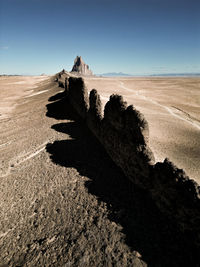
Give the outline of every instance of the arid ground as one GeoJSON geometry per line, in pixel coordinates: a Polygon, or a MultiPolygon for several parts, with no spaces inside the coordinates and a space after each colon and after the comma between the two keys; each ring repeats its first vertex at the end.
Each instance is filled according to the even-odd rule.
{"type": "MultiPolygon", "coordinates": [[[[92,136],[82,123],[77,120],[73,111],[63,100],[63,92],[53,80],[53,77],[44,76],[32,77],[11,77],[1,76],[0,81],[0,238],[0,266],[147,266],[181,266],[189,255],[188,248],[181,242],[172,222],[167,222],[161,215],[149,196],[140,189],[132,185],[110,159],[102,147],[92,136]]],[[[121,93],[129,103],[133,104],[146,115],[150,128],[150,144],[158,160],[168,157],[180,167],[185,168],[189,175],[197,179],[199,172],[198,160],[200,155],[199,148],[200,142],[199,129],[200,79],[139,78],[129,79],[91,78],[86,80],[89,89],[94,88],[98,89],[104,101],[112,92],[121,93]]]]}
{"type": "MultiPolygon", "coordinates": [[[[108,266],[112,263],[118,266],[134,265],[141,266],[145,265],[137,251],[133,252],[125,242],[125,235],[122,231],[122,225],[109,218],[111,211],[107,206],[118,205],[113,212],[122,212],[122,208],[114,193],[110,193],[113,179],[121,181],[122,174],[116,168],[102,149],[88,135],[85,129],[71,119],[66,119],[69,114],[65,115],[67,106],[62,109],[62,102],[58,103],[60,89],[49,77],[0,77],[0,84],[1,88],[0,95],[1,100],[0,133],[0,147],[1,151],[0,180],[0,266],[108,266]],[[49,98],[58,102],[48,102],[49,98]],[[105,200],[109,194],[109,201],[105,200]]],[[[121,198],[123,201],[123,190],[121,198]]],[[[119,188],[121,192],[122,184],[119,188]]]]}
{"type": "Polygon", "coordinates": [[[89,90],[96,88],[102,97],[103,104],[105,104],[111,94],[116,93],[122,95],[128,104],[133,104],[138,110],[144,114],[149,124],[149,131],[150,133],[149,144],[155,156],[155,161],[163,161],[166,157],[176,164],[177,168],[183,168],[188,176],[200,183],[200,165],[199,167],[200,158],[200,78],[161,77],[133,78],[95,78],[86,78],[86,84],[89,90]]]}

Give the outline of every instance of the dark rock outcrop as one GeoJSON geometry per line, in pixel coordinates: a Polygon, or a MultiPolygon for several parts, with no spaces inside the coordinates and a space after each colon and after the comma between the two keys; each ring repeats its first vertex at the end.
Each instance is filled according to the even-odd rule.
{"type": "Polygon", "coordinates": [[[89,99],[89,109],[87,115],[87,124],[88,126],[95,136],[97,136],[100,134],[101,130],[101,121],[103,117],[102,116],[102,104],[100,98],[100,96],[95,88],[90,92],[89,99]]]}
{"type": "MultiPolygon", "coordinates": [[[[103,117],[102,112],[102,107],[100,97],[97,91],[93,89],[88,97],[87,89],[82,78],[71,77],[66,79],[65,83],[68,100],[81,118],[86,122],[88,127],[100,142],[114,162],[120,167],[126,176],[133,184],[138,185],[152,198],[160,212],[169,220],[176,224],[178,230],[185,241],[189,240],[194,251],[199,251],[200,247],[200,186],[193,180],[188,177],[182,169],[178,169],[174,164],[167,159],[162,162],[154,163],[154,156],[148,145],[149,133],[148,124],[144,116],[131,105],[127,107],[127,103],[123,101],[123,97],[118,95],[111,95],[110,100],[106,103],[103,117]]],[[[193,253],[195,258],[197,254],[193,253]]]]}
{"type": "Polygon", "coordinates": [[[86,87],[82,78],[77,78],[71,77],[69,78],[68,91],[68,97],[70,102],[73,106],[81,118],[85,119],[89,108],[89,103],[88,92],[86,87]]]}
{"type": "Polygon", "coordinates": [[[142,115],[136,110],[131,105],[127,107],[127,103],[123,101],[123,97],[118,95],[112,95],[109,100],[105,106],[104,113],[104,117],[102,121],[101,129],[101,133],[97,137],[104,146],[110,156],[117,165],[124,171],[125,175],[135,183],[143,186],[150,181],[145,177],[148,176],[149,168],[150,164],[154,163],[154,158],[153,154],[148,146],[146,141],[148,134],[148,125],[146,121],[142,115]],[[143,132],[145,132],[145,136],[144,138],[143,132]]]}
{"type": "Polygon", "coordinates": [[[92,71],[90,70],[88,65],[84,63],[84,62],[81,56],[79,56],[81,57],[77,56],[74,62],[74,64],[71,72],[75,74],[89,76],[93,75],[92,71]]]}
{"type": "Polygon", "coordinates": [[[58,86],[62,88],[65,88],[65,92],[66,90],[67,84],[65,83],[69,80],[67,79],[71,76],[64,68],[61,72],[57,73],[54,77],[54,81],[57,82],[58,82],[58,86]]]}

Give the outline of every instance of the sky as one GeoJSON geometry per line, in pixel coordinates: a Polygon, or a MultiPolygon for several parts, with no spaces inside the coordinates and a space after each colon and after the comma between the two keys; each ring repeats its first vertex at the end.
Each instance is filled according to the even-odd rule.
{"type": "Polygon", "coordinates": [[[200,0],[194,0],[78,0],[0,0],[0,74],[21,74],[28,75],[53,74],[63,69],[70,71],[73,65],[74,60],[77,55],[81,56],[86,63],[94,73],[98,74],[110,72],[121,72],[136,75],[176,73],[200,73],[200,0]]]}

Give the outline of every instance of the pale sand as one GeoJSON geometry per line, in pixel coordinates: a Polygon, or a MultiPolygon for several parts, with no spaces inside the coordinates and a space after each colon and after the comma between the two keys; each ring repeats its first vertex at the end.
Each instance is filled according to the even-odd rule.
{"type": "MultiPolygon", "coordinates": [[[[122,209],[125,214],[138,214],[137,210],[146,209],[150,201],[145,202],[143,194],[136,201],[133,197],[131,186],[125,184],[123,176],[98,144],[90,138],[88,131],[79,123],[66,118],[69,114],[62,115],[68,107],[59,110],[58,106],[62,106],[62,100],[54,103],[47,100],[56,95],[62,95],[57,83],[53,82],[53,78],[45,77],[0,77],[0,87],[1,111],[4,119],[0,119],[0,266],[107,266],[111,265],[128,266],[147,266],[142,260],[139,246],[134,246],[134,251],[128,246],[121,229],[125,229],[128,236],[133,224],[128,225],[129,218],[125,221],[110,219],[110,214],[122,209]],[[127,198],[129,203],[134,201],[135,205],[130,205],[131,209],[126,204],[127,198]],[[109,204],[118,208],[112,212],[109,204]],[[103,199],[109,198],[108,206],[103,199]],[[116,185],[115,191],[112,184],[116,185]],[[115,196],[120,194],[120,199],[115,196]],[[47,117],[46,111],[50,113],[47,117]]],[[[155,222],[159,216],[153,212],[149,215],[145,212],[147,218],[143,220],[146,234],[150,234],[149,225],[157,225],[155,236],[161,237],[157,230],[160,224],[155,222]]],[[[138,228],[141,223],[138,216],[139,223],[134,215],[135,233],[140,239],[147,252],[154,259],[151,246],[147,247],[145,240],[138,228]]],[[[151,203],[148,210],[153,210],[151,203]]],[[[156,247],[161,248],[160,244],[156,247]]]]}
{"type": "MultiPolygon", "coordinates": [[[[126,179],[120,171],[113,163],[99,144],[92,137],[90,132],[79,121],[73,121],[73,117],[65,101],[59,100],[61,90],[51,77],[0,77],[0,99],[4,119],[0,119],[0,244],[0,266],[129,266],[162,266],[165,260],[167,266],[171,266],[171,258],[175,266],[182,266],[185,258],[192,253],[188,247],[184,250],[185,246],[173,231],[168,229],[173,229],[160,214],[149,196],[126,179]]],[[[121,79],[122,84],[112,79],[103,97],[108,95],[115,89],[131,95],[130,83],[125,79],[121,79]],[[123,85],[129,89],[122,88],[123,85]]],[[[155,118],[162,118],[164,113],[169,122],[170,117],[166,109],[161,110],[161,106],[155,105],[161,115],[152,109],[149,118],[155,113],[155,118]]],[[[150,101],[145,107],[143,100],[138,97],[137,102],[144,110],[154,106],[150,101]]],[[[105,89],[107,80],[95,81],[98,87],[105,89]]]]}
{"type": "Polygon", "coordinates": [[[101,78],[96,77],[94,78],[84,78],[89,91],[94,88],[98,90],[104,106],[112,93],[123,95],[124,99],[129,104],[133,104],[138,110],[144,114],[149,124],[150,136],[149,141],[149,145],[154,153],[156,161],[162,161],[167,157],[176,164],[178,168],[183,168],[189,176],[200,183],[200,125],[200,78],[181,78],[177,77],[173,78],[170,77],[166,78],[158,77],[148,78],[101,78]]]}
{"type": "Polygon", "coordinates": [[[48,76],[1,76],[0,79],[0,99],[1,97],[0,106],[0,120],[7,118],[8,118],[13,110],[17,105],[17,101],[23,97],[30,97],[33,90],[34,89],[38,87],[40,83],[48,78],[48,76]]]}

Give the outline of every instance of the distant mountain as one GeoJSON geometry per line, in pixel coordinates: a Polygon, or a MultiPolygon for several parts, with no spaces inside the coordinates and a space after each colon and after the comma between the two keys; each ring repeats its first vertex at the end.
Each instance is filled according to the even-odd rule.
{"type": "Polygon", "coordinates": [[[139,77],[162,77],[160,76],[167,77],[199,77],[200,75],[200,73],[168,73],[152,74],[143,74],[133,75],[120,72],[116,73],[118,72],[112,72],[110,73],[96,74],[97,76],[108,77],[136,77],[134,76],[139,77]]]}
{"type": "Polygon", "coordinates": [[[169,73],[165,74],[152,74],[148,76],[160,76],[175,77],[185,77],[183,76],[187,77],[185,76],[189,77],[187,76],[192,77],[200,76],[200,73],[169,73]]]}
{"type": "Polygon", "coordinates": [[[14,74],[0,74],[0,76],[22,76],[24,75],[14,74]]]}
{"type": "Polygon", "coordinates": [[[128,77],[129,76],[133,76],[133,75],[120,72],[116,73],[118,72],[113,72],[109,73],[97,74],[98,76],[111,77],[120,77],[124,76],[128,77]]]}

